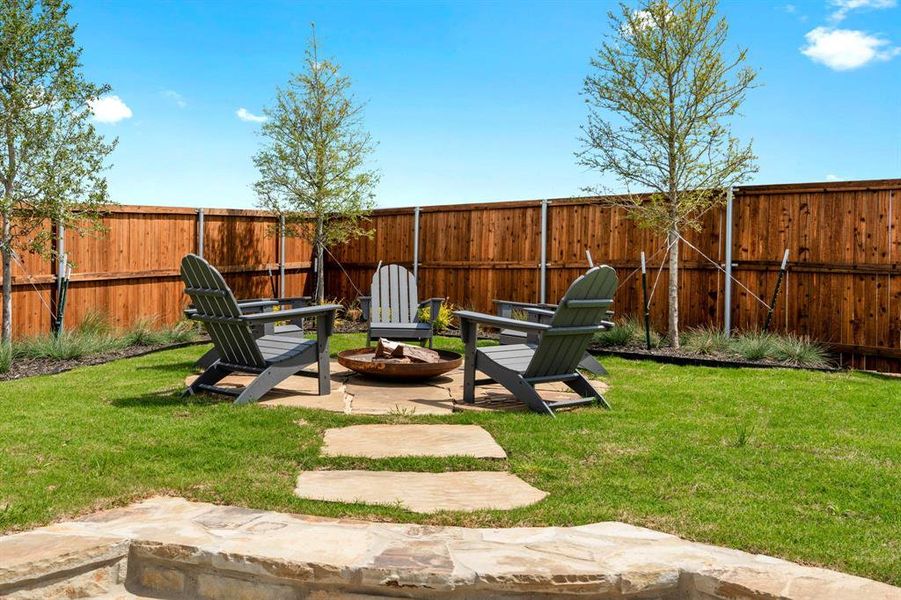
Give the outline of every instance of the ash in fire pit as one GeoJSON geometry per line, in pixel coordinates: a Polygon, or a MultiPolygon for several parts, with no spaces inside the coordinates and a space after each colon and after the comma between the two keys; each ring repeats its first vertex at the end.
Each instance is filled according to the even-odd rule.
{"type": "Polygon", "coordinates": [[[375,352],[372,358],[372,362],[382,362],[399,364],[414,363],[438,363],[442,360],[440,354],[433,350],[422,347],[412,346],[392,341],[384,338],[380,338],[377,345],[375,352]]]}

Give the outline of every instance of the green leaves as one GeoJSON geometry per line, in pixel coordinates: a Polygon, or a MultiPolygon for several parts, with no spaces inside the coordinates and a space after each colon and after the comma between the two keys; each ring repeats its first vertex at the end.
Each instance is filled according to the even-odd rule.
{"type": "Polygon", "coordinates": [[[748,89],[752,88],[757,72],[744,65],[746,50],[740,50],[729,60],[723,54],[728,28],[724,19],[716,19],[716,0],[688,0],[672,3],[667,0],[649,0],[635,10],[623,4],[619,15],[610,14],[612,33],[591,61],[593,71],[587,76],[582,90],[590,110],[582,135],[583,150],[577,154],[580,164],[614,175],[630,189],[636,186],[657,193],[648,200],[631,198],[622,204],[644,223],[663,233],[674,226],[694,226],[697,217],[720,198],[720,194],[710,192],[742,181],[756,170],[750,144],[743,145],[729,134],[729,120],[736,115],[748,89]]]}
{"type": "Polygon", "coordinates": [[[286,86],[277,90],[274,107],[264,110],[267,119],[261,128],[264,144],[253,160],[261,176],[254,186],[261,206],[285,216],[286,233],[309,240],[318,251],[361,235],[373,234],[365,227],[366,217],[374,206],[372,191],[380,178],[378,173],[368,167],[368,159],[374,147],[371,137],[363,126],[362,109],[350,93],[351,80],[341,73],[340,66],[330,60],[320,58],[314,34],[307,50],[304,70],[291,78],[286,86]]]}
{"type": "MultiPolygon", "coordinates": [[[[75,26],[68,23],[69,5],[61,0],[5,0],[0,6],[0,189],[0,216],[4,224],[0,245],[4,258],[4,279],[9,282],[11,254],[26,251],[49,254],[50,224],[56,223],[81,233],[99,230],[101,211],[109,202],[105,177],[106,159],[115,147],[116,141],[106,142],[93,126],[88,102],[109,91],[109,87],[88,82],[81,73],[80,50],[74,41],[75,26]]],[[[7,340],[10,332],[10,289],[4,287],[3,337],[7,340]]]]}

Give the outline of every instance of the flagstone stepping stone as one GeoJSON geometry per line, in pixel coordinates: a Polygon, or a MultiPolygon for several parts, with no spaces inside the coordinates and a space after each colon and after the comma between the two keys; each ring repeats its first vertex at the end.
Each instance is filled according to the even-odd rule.
{"type": "Polygon", "coordinates": [[[506,510],[529,505],[539,501],[548,494],[534,487],[512,474],[504,472],[478,471],[448,472],[435,473],[349,470],[345,471],[305,471],[298,476],[295,495],[301,498],[336,502],[384,505],[399,505],[414,512],[429,513],[443,510],[468,511],[487,509],[506,510]]]}
{"type": "Polygon", "coordinates": [[[329,429],[325,432],[322,454],[326,456],[352,456],[372,458],[380,458],[404,456],[429,456],[433,457],[464,456],[505,459],[507,455],[488,432],[476,425],[416,425],[371,424],[329,429]]]}
{"type": "Polygon", "coordinates": [[[345,388],[346,393],[351,397],[351,414],[370,414],[375,415],[397,413],[420,415],[433,415],[452,414],[453,406],[448,388],[431,385],[423,385],[423,382],[401,382],[377,380],[356,375],[348,379],[345,388]]]}

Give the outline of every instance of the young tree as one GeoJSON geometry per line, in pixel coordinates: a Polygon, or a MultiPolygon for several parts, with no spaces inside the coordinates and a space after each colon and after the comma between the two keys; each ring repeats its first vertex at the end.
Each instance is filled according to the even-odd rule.
{"type": "Polygon", "coordinates": [[[74,39],[75,27],[67,22],[69,5],[61,0],[4,0],[0,5],[0,184],[3,188],[0,203],[2,270],[2,340],[9,344],[12,332],[12,262],[20,252],[29,251],[49,256],[50,221],[78,231],[99,228],[100,208],[108,203],[104,161],[116,144],[104,141],[91,124],[89,103],[108,91],[108,87],[91,84],[84,79],[79,61],[81,52],[74,39]]]}
{"type": "Polygon", "coordinates": [[[307,239],[313,246],[318,268],[314,296],[320,303],[324,298],[324,253],[327,248],[362,235],[372,235],[365,227],[366,217],[373,207],[373,189],[378,180],[378,173],[365,167],[373,146],[371,138],[363,127],[362,108],[349,93],[351,83],[349,78],[341,74],[339,65],[327,59],[320,59],[314,30],[305,58],[305,70],[293,76],[286,87],[277,89],[275,107],[263,110],[267,118],[262,127],[265,145],[253,158],[261,176],[254,185],[261,206],[284,216],[287,234],[307,239]]]}
{"type": "Polygon", "coordinates": [[[724,18],[717,18],[717,0],[649,0],[636,11],[622,4],[620,14],[609,13],[613,32],[591,61],[593,72],[585,79],[583,91],[589,110],[587,124],[582,127],[583,150],[577,154],[580,164],[615,176],[629,191],[624,197],[610,202],[625,208],[639,223],[665,235],[669,249],[668,338],[673,347],[679,347],[678,269],[680,232],[697,226],[700,216],[723,199],[722,188],[742,181],[757,169],[750,144],[742,145],[729,133],[728,120],[736,114],[757,74],[745,64],[747,50],[739,49],[729,58],[724,56],[728,26],[724,18]],[[650,195],[636,196],[630,192],[633,185],[651,191],[650,195]]]}

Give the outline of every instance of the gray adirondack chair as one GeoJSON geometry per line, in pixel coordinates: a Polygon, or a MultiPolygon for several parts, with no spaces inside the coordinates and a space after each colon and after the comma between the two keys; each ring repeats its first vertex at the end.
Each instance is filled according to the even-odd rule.
{"type": "Polygon", "coordinates": [[[475,401],[475,386],[496,382],[502,385],[534,411],[552,415],[558,408],[594,403],[610,408],[606,401],[577,369],[594,333],[612,325],[604,320],[618,283],[616,273],[611,267],[605,265],[591,269],[572,283],[548,323],[516,320],[488,314],[459,310],[455,313],[461,323],[461,331],[466,347],[464,370],[464,401],[471,403],[475,401]],[[490,347],[476,347],[478,323],[503,328],[538,333],[540,337],[537,344],[513,344],[490,347]],[[544,400],[534,388],[537,383],[561,381],[583,397],[578,399],[552,403],[544,400]],[[489,378],[476,381],[475,371],[483,372],[489,378]]]}
{"type": "Polygon", "coordinates": [[[330,393],[328,342],[338,305],[324,305],[274,312],[243,313],[231,290],[219,272],[201,257],[189,253],[181,262],[181,277],[194,306],[190,318],[203,324],[218,351],[218,357],[183,393],[190,394],[204,391],[236,397],[235,405],[256,401],[283,380],[311,364],[318,364],[318,390],[320,395],[330,393]],[[276,335],[257,336],[253,331],[256,326],[296,318],[317,318],[317,338],[313,340],[276,335]],[[214,385],[228,375],[235,372],[257,374],[256,378],[248,385],[239,389],[220,387],[214,385]]]}
{"type": "MultiPolygon", "coordinates": [[[[543,323],[549,323],[558,305],[549,303],[534,303],[499,300],[493,300],[498,316],[512,318],[515,310],[526,314],[528,320],[543,323]]],[[[501,329],[499,333],[499,343],[503,345],[516,344],[538,344],[539,332],[533,331],[527,332],[510,329],[501,329]]],[[[586,351],[579,363],[578,367],[596,375],[607,375],[608,373],[598,359],[586,351]]],[[[605,315],[609,318],[613,316],[613,312],[608,310],[605,315]]]]}
{"type": "Polygon", "coordinates": [[[437,316],[444,298],[432,298],[419,302],[416,278],[405,268],[395,263],[378,267],[373,277],[371,288],[371,296],[364,296],[360,298],[363,316],[369,323],[367,334],[367,347],[375,339],[383,337],[393,340],[415,340],[432,346],[433,330],[432,322],[437,316]],[[429,305],[429,319],[425,321],[420,319],[419,314],[420,309],[429,305]]]}
{"type": "MultiPolygon", "coordinates": [[[[262,298],[243,300],[239,300],[238,304],[242,314],[257,314],[263,312],[270,312],[277,308],[282,311],[294,308],[301,308],[311,305],[311,296],[302,296],[300,297],[262,298]]],[[[258,338],[267,335],[283,335],[287,337],[304,338],[304,332],[303,318],[295,318],[282,323],[270,322],[253,325],[253,334],[258,338]]],[[[196,361],[195,366],[204,369],[213,364],[219,357],[219,350],[215,345],[196,361]]],[[[188,319],[197,311],[192,304],[183,312],[188,319]]]]}

